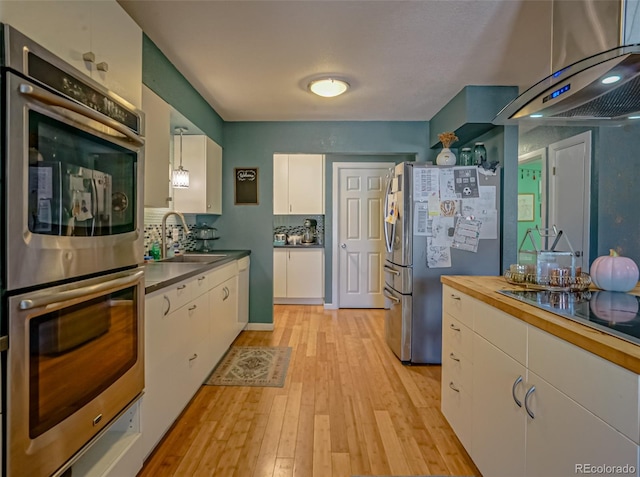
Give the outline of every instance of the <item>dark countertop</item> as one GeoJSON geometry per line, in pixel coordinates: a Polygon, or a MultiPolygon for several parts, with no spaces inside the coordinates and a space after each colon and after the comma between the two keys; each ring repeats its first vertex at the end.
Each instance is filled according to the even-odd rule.
{"type": "Polygon", "coordinates": [[[318,248],[323,249],[325,245],[321,244],[313,243],[315,244],[299,245],[275,245],[274,243],[273,248],[276,249],[285,248],[290,249],[292,248],[301,249],[318,248]]]}
{"type": "Polygon", "coordinates": [[[149,294],[156,291],[207,271],[214,269],[251,254],[251,250],[216,250],[206,254],[199,254],[196,252],[189,252],[188,255],[216,255],[225,254],[225,257],[212,257],[212,263],[200,262],[186,262],[162,261],[146,262],[143,267],[145,272],[145,293],[149,294]]]}

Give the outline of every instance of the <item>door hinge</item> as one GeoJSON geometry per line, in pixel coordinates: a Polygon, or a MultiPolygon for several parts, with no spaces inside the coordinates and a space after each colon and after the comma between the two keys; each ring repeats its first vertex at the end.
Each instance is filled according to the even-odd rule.
{"type": "Polygon", "coordinates": [[[556,166],[553,166],[552,171],[552,175],[556,175],[556,166]]]}

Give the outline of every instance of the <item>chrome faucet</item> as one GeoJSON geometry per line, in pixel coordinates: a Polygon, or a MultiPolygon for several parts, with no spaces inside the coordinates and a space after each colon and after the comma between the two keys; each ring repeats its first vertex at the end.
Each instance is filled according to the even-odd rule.
{"type": "Polygon", "coordinates": [[[161,226],[161,257],[162,259],[166,258],[167,253],[166,236],[166,224],[167,218],[171,215],[175,215],[180,218],[185,231],[185,235],[191,233],[187,224],[184,215],[180,212],[174,211],[170,211],[163,215],[161,226]]]}

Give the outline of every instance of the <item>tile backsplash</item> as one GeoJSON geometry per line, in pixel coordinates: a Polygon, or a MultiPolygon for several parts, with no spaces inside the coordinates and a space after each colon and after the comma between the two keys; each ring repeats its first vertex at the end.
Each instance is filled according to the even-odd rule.
{"type": "Polygon", "coordinates": [[[302,234],[304,231],[304,223],[305,219],[313,219],[317,221],[317,231],[319,243],[324,243],[324,215],[273,215],[273,233],[285,233],[288,235],[302,234]]]}
{"type": "MultiPolygon", "coordinates": [[[[149,250],[153,243],[152,239],[155,231],[160,238],[161,234],[162,217],[173,209],[167,208],[144,208],[144,251],[145,255],[149,255],[149,250]]],[[[185,235],[183,225],[177,216],[172,215],[167,218],[166,227],[167,238],[171,238],[173,229],[177,228],[179,232],[179,236],[180,250],[190,252],[197,251],[202,248],[204,242],[195,240],[194,234],[185,235]]],[[[185,219],[190,231],[193,231],[197,225],[206,224],[213,227],[218,216],[205,214],[184,214],[185,219]]],[[[212,248],[213,243],[209,242],[208,247],[212,248]]]]}

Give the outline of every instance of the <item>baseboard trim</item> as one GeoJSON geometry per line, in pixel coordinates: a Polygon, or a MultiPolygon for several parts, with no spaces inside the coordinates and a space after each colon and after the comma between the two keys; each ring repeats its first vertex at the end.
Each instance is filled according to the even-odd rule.
{"type": "Polygon", "coordinates": [[[272,323],[249,323],[245,326],[245,330],[252,331],[273,331],[274,329],[274,324],[272,323]]]}
{"type": "Polygon", "coordinates": [[[337,304],[329,303],[325,303],[324,305],[324,309],[330,310],[334,310],[338,309],[338,308],[337,304]]]}
{"type": "Polygon", "coordinates": [[[321,298],[274,298],[274,304],[279,305],[277,304],[288,305],[323,305],[325,301],[321,298]]]}

